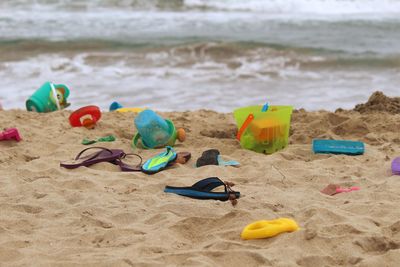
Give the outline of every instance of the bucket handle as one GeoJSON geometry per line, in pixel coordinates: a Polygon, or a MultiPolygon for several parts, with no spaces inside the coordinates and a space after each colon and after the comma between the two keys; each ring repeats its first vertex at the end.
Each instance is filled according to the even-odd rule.
{"type": "Polygon", "coordinates": [[[138,143],[140,139],[142,147],[142,148],[147,149],[148,149],[150,148],[146,146],[143,141],[141,137],[140,133],[136,133],[133,138],[131,144],[132,149],[135,150],[137,147],[138,149],[138,143]]]}
{"type": "Polygon", "coordinates": [[[242,125],[237,134],[236,138],[240,141],[242,135],[253,119],[254,119],[254,115],[253,114],[249,114],[248,116],[242,125]]]}
{"type": "Polygon", "coordinates": [[[61,110],[61,108],[60,103],[58,99],[57,94],[55,87],[53,83],[50,83],[51,90],[57,106],[58,111],[59,110],[61,110]]]}

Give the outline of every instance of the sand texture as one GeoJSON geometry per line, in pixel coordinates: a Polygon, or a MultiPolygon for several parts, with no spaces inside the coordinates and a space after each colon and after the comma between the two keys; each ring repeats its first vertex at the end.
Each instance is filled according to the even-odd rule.
{"type": "MultiPolygon", "coordinates": [[[[272,155],[265,155],[242,149],[234,137],[236,130],[232,114],[222,114],[211,111],[161,113],[187,130],[187,141],[175,147],[177,151],[190,151],[193,157],[186,165],[175,165],[155,175],[121,172],[117,166],[107,163],[70,170],[59,168],[60,162],[71,159],[86,146],[79,144],[84,137],[96,138],[111,134],[117,137],[116,142],[96,144],[110,148],[120,148],[131,153],[130,140],[134,132],[133,113],[104,113],[96,129],[71,128],[68,123],[69,111],[39,114],[18,110],[0,111],[0,127],[18,127],[24,140],[19,143],[7,141],[0,142],[0,266],[283,266],[400,266],[400,176],[390,175],[390,161],[400,154],[400,114],[381,111],[361,113],[355,111],[319,112],[294,111],[289,147],[272,155]],[[234,189],[243,194],[235,208],[230,203],[210,200],[196,200],[162,192],[166,185],[188,186],[203,178],[214,176],[236,183],[234,189]],[[298,232],[287,233],[268,239],[243,241],[239,235],[246,225],[256,220],[276,219],[280,217],[293,218],[301,228],[298,232]],[[315,155],[311,149],[311,139],[326,138],[359,140],[366,142],[366,152],[363,156],[315,155]],[[211,148],[219,149],[226,158],[234,159],[242,163],[240,168],[214,166],[194,167],[195,161],[203,151],[211,148]],[[319,193],[329,183],[345,186],[359,186],[362,190],[330,196],[319,193]]],[[[162,150],[136,151],[146,159],[162,150]]]]}

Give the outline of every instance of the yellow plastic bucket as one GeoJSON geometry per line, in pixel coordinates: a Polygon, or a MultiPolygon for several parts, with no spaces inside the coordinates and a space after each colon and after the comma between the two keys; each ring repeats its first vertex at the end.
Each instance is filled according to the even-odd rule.
{"type": "Polygon", "coordinates": [[[255,151],[261,153],[271,154],[286,147],[288,143],[291,116],[293,108],[292,106],[270,106],[266,112],[262,112],[263,105],[253,106],[245,107],[234,110],[234,117],[236,121],[238,129],[241,134],[238,138],[243,148],[255,151]]]}

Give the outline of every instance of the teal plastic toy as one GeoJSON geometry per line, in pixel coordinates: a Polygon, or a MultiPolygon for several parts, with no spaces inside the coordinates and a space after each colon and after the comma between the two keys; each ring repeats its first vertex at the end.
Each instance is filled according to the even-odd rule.
{"type": "Polygon", "coordinates": [[[117,110],[121,108],[123,108],[123,106],[119,103],[115,101],[110,105],[109,110],[110,112],[113,111],[117,110]]]}
{"type": "Polygon", "coordinates": [[[268,106],[268,109],[261,105],[253,106],[239,108],[234,111],[234,116],[237,124],[238,130],[237,138],[243,148],[255,151],[261,153],[271,154],[281,149],[285,148],[288,144],[288,140],[292,110],[292,106],[268,106]]]}
{"type": "Polygon", "coordinates": [[[134,149],[138,147],[139,139],[141,142],[141,146],[146,149],[158,148],[166,146],[173,146],[177,139],[182,142],[185,140],[185,132],[182,128],[177,131],[172,121],[164,119],[152,110],[147,109],[138,114],[134,121],[136,127],[138,132],[135,135],[132,141],[132,148],[134,149]]]}
{"type": "Polygon", "coordinates": [[[364,154],[365,149],[364,142],[345,140],[332,140],[314,139],[312,143],[312,148],[314,153],[327,154],[339,154],[356,155],[360,155],[364,154]]]}
{"type": "Polygon", "coordinates": [[[54,111],[63,109],[70,105],[67,101],[68,95],[69,97],[70,92],[67,86],[62,84],[54,84],[50,82],[47,82],[41,86],[26,102],[26,107],[28,111],[35,111],[41,113],[54,111]]]}

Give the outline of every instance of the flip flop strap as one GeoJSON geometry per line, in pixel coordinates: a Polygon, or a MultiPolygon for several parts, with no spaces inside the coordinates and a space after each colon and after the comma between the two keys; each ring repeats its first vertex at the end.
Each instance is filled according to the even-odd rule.
{"type": "Polygon", "coordinates": [[[123,156],[119,158],[121,159],[125,159],[127,155],[128,156],[133,155],[138,157],[140,159],[140,163],[137,165],[142,165],[143,160],[141,156],[137,154],[133,153],[129,153],[127,154],[123,154],[123,156]]]}
{"type": "Polygon", "coordinates": [[[225,186],[225,190],[228,194],[228,199],[234,207],[237,203],[237,195],[236,197],[237,192],[232,189],[231,186],[234,186],[234,184],[229,182],[224,182],[225,186]]]}
{"type": "Polygon", "coordinates": [[[221,180],[217,177],[211,177],[202,180],[193,185],[192,188],[196,189],[197,190],[205,192],[209,192],[215,188],[223,185],[225,193],[229,196],[227,200],[231,201],[231,203],[234,207],[237,203],[237,199],[236,194],[238,193],[231,188],[234,184],[230,182],[225,182],[221,180]]]}
{"type": "Polygon", "coordinates": [[[85,160],[90,160],[95,158],[101,153],[104,151],[106,151],[110,152],[110,154],[114,153],[109,149],[104,147],[90,147],[88,148],[87,148],[78,153],[78,154],[75,158],[75,160],[79,160],[81,158],[82,154],[88,150],[93,149],[99,149],[101,150],[97,153],[94,153],[93,156],[85,160]]]}
{"type": "Polygon", "coordinates": [[[192,189],[193,188],[197,190],[205,192],[209,192],[217,187],[222,186],[222,184],[225,188],[225,193],[226,191],[226,186],[224,182],[217,177],[208,177],[210,178],[203,179],[192,185],[192,189]]]}

